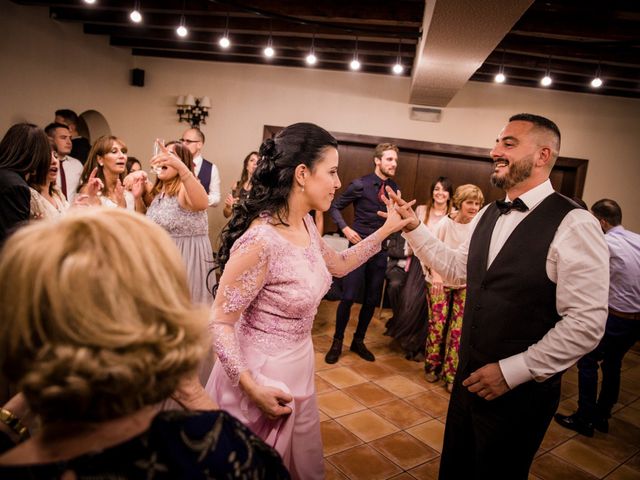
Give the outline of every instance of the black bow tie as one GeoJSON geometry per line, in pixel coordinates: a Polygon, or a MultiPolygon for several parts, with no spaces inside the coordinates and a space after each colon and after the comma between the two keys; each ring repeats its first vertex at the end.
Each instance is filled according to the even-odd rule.
{"type": "Polygon", "coordinates": [[[513,202],[509,202],[501,200],[496,200],[496,205],[499,210],[501,215],[505,215],[511,212],[511,210],[516,210],[522,212],[526,211],[530,208],[519,198],[516,198],[513,202]]]}

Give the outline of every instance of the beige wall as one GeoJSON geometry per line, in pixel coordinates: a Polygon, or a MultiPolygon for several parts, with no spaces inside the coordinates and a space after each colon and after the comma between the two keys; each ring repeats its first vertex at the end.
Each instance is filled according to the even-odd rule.
{"type": "MultiPolygon", "coordinates": [[[[0,23],[4,38],[0,50],[2,60],[0,129],[2,133],[14,122],[27,120],[43,125],[51,121],[54,109],[70,107],[79,112],[94,108],[106,117],[113,132],[128,143],[131,154],[143,159],[150,155],[153,138],[178,138],[186,126],[177,122],[174,103],[178,94],[208,95],[212,101],[211,117],[203,128],[207,138],[204,155],[219,165],[223,191],[227,191],[239,175],[243,156],[259,144],[264,124],[285,125],[299,121],[316,122],[329,130],[482,147],[490,147],[509,115],[524,111],[545,115],[557,122],[563,134],[562,155],[590,159],[583,199],[589,204],[602,197],[617,198],[623,209],[625,226],[640,232],[640,217],[635,210],[640,203],[640,159],[640,100],[626,99],[470,82],[444,110],[440,124],[409,120],[409,79],[389,76],[322,71],[306,68],[288,68],[132,57],[127,49],[110,47],[106,37],[83,35],[81,25],[57,22],[49,19],[47,8],[18,6],[5,0],[0,0],[3,12],[0,23]],[[129,86],[129,70],[136,67],[146,70],[145,88],[129,86]]],[[[224,224],[220,207],[211,212],[212,227],[215,231],[224,224]]]]}

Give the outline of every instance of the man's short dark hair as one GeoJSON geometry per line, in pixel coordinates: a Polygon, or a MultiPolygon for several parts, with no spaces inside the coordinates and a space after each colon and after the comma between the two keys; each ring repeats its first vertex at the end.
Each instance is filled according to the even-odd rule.
{"type": "Polygon", "coordinates": [[[67,109],[60,109],[55,111],[55,116],[63,118],[66,122],[71,123],[77,126],[79,121],[79,117],[78,116],[73,110],[67,109]]]}
{"type": "Polygon", "coordinates": [[[561,140],[561,134],[559,129],[557,125],[552,121],[544,117],[538,115],[526,113],[520,113],[513,116],[509,118],[509,122],[516,121],[524,121],[529,122],[533,124],[537,127],[550,132],[557,138],[558,146],[559,151],[561,140]]]}
{"type": "Polygon", "coordinates": [[[591,208],[592,213],[596,218],[605,220],[610,226],[617,226],[621,224],[622,216],[621,208],[616,201],[609,199],[601,199],[593,204],[591,208]]]}
{"type": "Polygon", "coordinates": [[[55,135],[55,131],[59,128],[63,128],[69,130],[70,130],[68,126],[64,124],[57,122],[53,122],[46,126],[44,130],[47,135],[47,136],[52,137],[55,135]]]}

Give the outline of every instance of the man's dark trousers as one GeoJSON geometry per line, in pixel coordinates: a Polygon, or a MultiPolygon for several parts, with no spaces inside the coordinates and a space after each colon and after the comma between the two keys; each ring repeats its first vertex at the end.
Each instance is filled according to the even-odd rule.
{"type": "Polygon", "coordinates": [[[351,308],[363,284],[364,288],[363,303],[360,311],[358,324],[353,339],[363,340],[376,307],[379,302],[387,264],[387,250],[382,250],[373,256],[365,263],[345,276],[343,280],[343,294],[337,310],[336,323],[336,330],[334,338],[343,340],[345,330],[349,320],[351,308]]]}

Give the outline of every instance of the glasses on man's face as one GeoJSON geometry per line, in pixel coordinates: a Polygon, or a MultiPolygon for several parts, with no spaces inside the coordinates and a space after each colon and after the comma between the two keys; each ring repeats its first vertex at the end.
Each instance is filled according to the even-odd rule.
{"type": "Polygon", "coordinates": [[[191,144],[194,143],[198,143],[199,141],[199,140],[181,139],[180,138],[180,142],[183,143],[191,144]]]}

